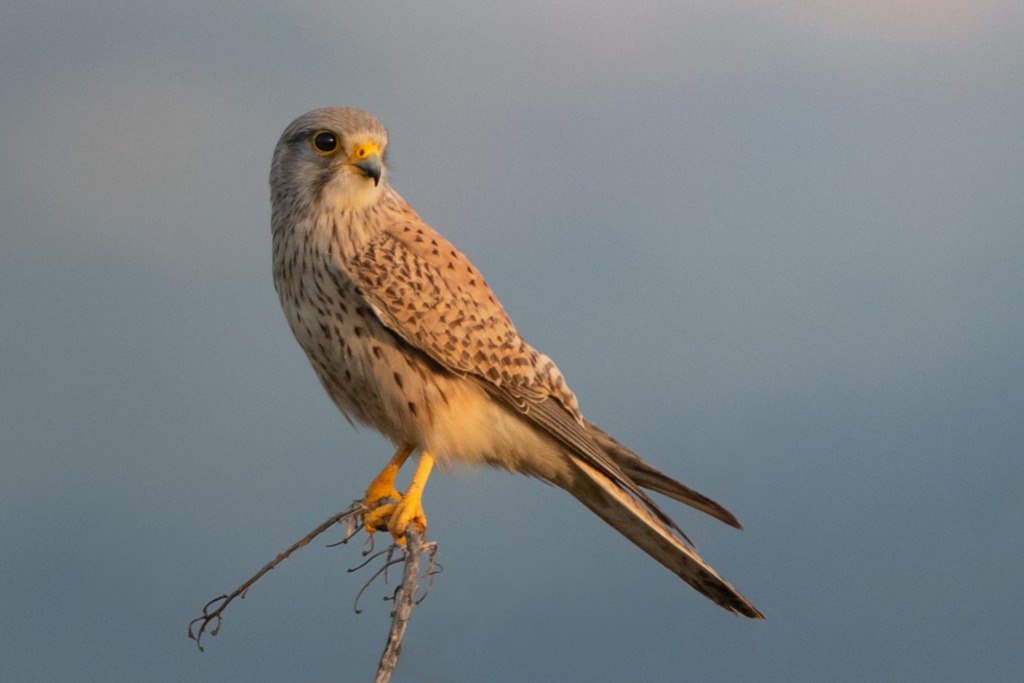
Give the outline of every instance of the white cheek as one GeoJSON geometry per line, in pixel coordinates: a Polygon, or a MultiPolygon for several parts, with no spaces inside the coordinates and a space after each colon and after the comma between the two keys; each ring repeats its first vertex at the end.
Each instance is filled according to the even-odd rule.
{"type": "Polygon", "coordinates": [[[344,166],[337,170],[334,177],[324,188],[324,194],[323,198],[327,208],[332,211],[348,211],[365,209],[379,202],[383,188],[383,176],[380,184],[375,185],[372,179],[363,176],[350,167],[344,166]]]}

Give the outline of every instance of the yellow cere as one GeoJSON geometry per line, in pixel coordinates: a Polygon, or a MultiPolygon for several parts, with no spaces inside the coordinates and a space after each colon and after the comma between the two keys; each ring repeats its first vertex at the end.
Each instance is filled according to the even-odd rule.
{"type": "Polygon", "coordinates": [[[354,152],[354,158],[359,161],[367,159],[370,155],[380,155],[380,151],[376,144],[370,142],[366,142],[357,147],[354,152]]]}

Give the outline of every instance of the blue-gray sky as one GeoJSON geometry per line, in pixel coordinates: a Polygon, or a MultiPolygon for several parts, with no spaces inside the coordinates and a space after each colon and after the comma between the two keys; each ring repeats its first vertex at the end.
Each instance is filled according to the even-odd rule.
{"type": "Polygon", "coordinates": [[[1024,680],[1024,78],[1024,5],[1015,1],[551,2],[240,3],[55,2],[14,0],[0,12],[0,679],[13,681],[369,680],[384,642],[388,607],[372,589],[360,617],[352,614],[357,548],[307,547],[229,608],[222,631],[200,655],[184,631],[206,600],[233,587],[294,540],[355,497],[391,453],[382,437],[349,427],[322,392],[278,309],[270,277],[267,174],[273,144],[290,119],[318,105],[361,106],[378,114],[391,131],[392,182],[423,216],[479,265],[527,339],[557,360],[590,417],[660,467],[727,505],[747,526],[742,533],[671,506],[706,558],[768,615],[764,624],[732,618],[647,558],[558,490],[498,472],[472,471],[431,479],[425,505],[446,571],[413,617],[396,681],[1024,680]]]}

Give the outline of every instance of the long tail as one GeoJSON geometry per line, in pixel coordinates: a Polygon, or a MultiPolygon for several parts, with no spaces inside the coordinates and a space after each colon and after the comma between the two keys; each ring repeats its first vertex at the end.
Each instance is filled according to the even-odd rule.
{"type": "Polygon", "coordinates": [[[604,474],[580,459],[573,458],[580,476],[563,487],[601,518],[696,590],[727,610],[754,619],[765,618],[748,600],[707,565],[698,554],[678,537],[648,509],[604,474]]]}
{"type": "Polygon", "coordinates": [[[692,507],[738,529],[743,528],[734,515],[718,503],[666,475],[643,460],[608,434],[592,423],[587,422],[586,426],[590,435],[631,480],[642,487],[662,494],[692,507]]]}

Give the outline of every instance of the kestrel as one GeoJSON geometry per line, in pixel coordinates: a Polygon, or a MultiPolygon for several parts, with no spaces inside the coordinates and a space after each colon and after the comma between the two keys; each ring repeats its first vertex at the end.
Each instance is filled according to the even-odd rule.
{"type": "Polygon", "coordinates": [[[353,108],[324,108],[300,116],[287,127],[275,148],[270,176],[274,282],[287,320],[328,394],[347,419],[373,427],[393,442],[398,451],[364,492],[365,522],[369,530],[387,530],[400,541],[410,524],[422,531],[427,526],[420,499],[434,461],[483,464],[536,477],[563,489],[688,584],[728,611],[757,619],[765,618],[753,605],[700,558],[678,526],[643,491],[656,491],[739,528],[738,520],[722,506],[660,472],[583,417],[576,398],[553,361],[524,341],[477,269],[462,253],[424,222],[389,184],[385,160],[388,132],[375,116],[353,108]],[[404,462],[419,450],[419,463],[405,493],[394,490],[395,476],[404,462]]]}

